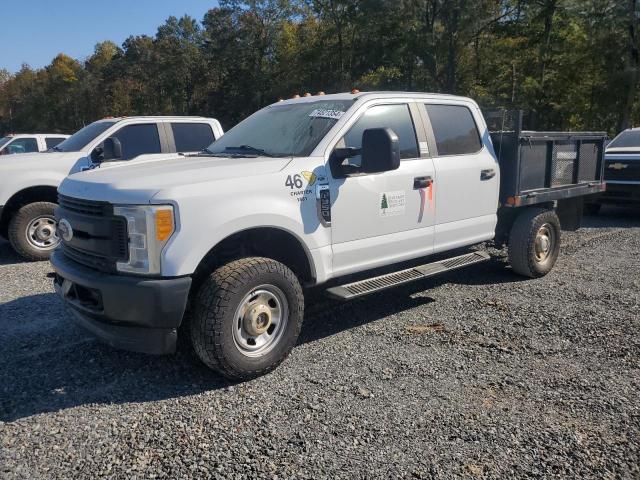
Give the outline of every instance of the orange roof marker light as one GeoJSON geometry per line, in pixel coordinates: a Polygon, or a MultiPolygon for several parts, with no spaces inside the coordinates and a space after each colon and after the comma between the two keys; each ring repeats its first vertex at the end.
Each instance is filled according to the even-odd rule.
{"type": "Polygon", "coordinates": [[[320,96],[326,95],[325,94],[325,92],[324,91],[320,91],[315,95],[320,96]]]}
{"type": "Polygon", "coordinates": [[[356,94],[360,93],[360,90],[355,88],[351,90],[351,94],[356,94]]]}
{"type": "Polygon", "coordinates": [[[299,94],[295,94],[290,98],[295,99],[300,98],[300,95],[299,94]]]}
{"type": "Polygon", "coordinates": [[[310,92],[306,92],[304,95],[304,97],[309,97],[313,95],[310,93],[310,92]]]}

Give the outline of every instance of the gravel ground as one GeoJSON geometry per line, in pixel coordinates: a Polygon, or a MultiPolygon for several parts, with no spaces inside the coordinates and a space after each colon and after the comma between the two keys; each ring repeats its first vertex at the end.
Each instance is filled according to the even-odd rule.
{"type": "Polygon", "coordinates": [[[102,345],[71,322],[52,292],[48,263],[21,263],[3,242],[0,248],[0,478],[186,477],[255,478],[525,477],[640,478],[640,211],[608,209],[599,217],[586,219],[586,229],[564,235],[561,257],[555,270],[542,280],[523,280],[511,273],[500,256],[488,263],[345,304],[316,300],[309,306],[300,342],[288,360],[272,374],[243,384],[232,384],[203,368],[187,349],[166,358],[121,352],[102,345]]]}

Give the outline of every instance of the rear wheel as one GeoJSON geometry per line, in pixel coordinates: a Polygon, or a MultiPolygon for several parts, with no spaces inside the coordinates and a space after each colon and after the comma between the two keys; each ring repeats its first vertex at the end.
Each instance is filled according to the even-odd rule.
{"type": "Polygon", "coordinates": [[[54,211],[56,204],[49,202],[35,202],[22,207],[14,214],[9,223],[8,230],[8,240],[19,255],[28,260],[38,261],[47,260],[59,242],[56,230],[56,224],[54,216],[54,211]]]}
{"type": "Polygon", "coordinates": [[[554,210],[535,208],[530,208],[523,211],[516,219],[511,229],[508,248],[509,261],[515,273],[532,278],[537,278],[546,275],[554,266],[558,258],[560,246],[560,222],[554,210]]]}
{"type": "Polygon", "coordinates": [[[290,353],[298,337],[303,319],[304,299],[300,283],[292,271],[281,263],[271,259],[259,257],[252,257],[234,261],[215,270],[202,284],[197,295],[190,331],[192,344],[197,355],[209,367],[232,379],[247,379],[267,373],[280,364],[290,353]]]}

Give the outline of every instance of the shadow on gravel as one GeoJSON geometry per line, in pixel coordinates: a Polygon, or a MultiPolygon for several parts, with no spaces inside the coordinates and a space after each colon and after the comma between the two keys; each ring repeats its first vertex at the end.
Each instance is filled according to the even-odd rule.
{"type": "Polygon", "coordinates": [[[20,257],[16,254],[12,248],[9,243],[2,239],[0,239],[0,266],[5,265],[11,265],[16,264],[23,263],[26,261],[20,257]]]}
{"type": "Polygon", "coordinates": [[[53,412],[82,405],[139,402],[146,402],[186,396],[222,388],[233,384],[206,368],[186,347],[173,356],[153,356],[117,350],[102,344],[71,321],[54,294],[43,294],[24,297],[0,305],[0,420],[7,422],[47,412],[53,412]]]}
{"type": "MultiPolygon", "coordinates": [[[[193,395],[230,386],[230,382],[206,368],[193,354],[182,334],[178,353],[170,356],[153,356],[117,350],[102,344],[71,321],[53,293],[23,297],[0,306],[0,419],[7,422],[38,414],[57,411],[87,404],[139,403],[193,395]]],[[[320,340],[330,336],[435,301],[427,295],[417,295],[444,283],[468,284],[517,281],[518,277],[510,273],[498,259],[469,269],[448,274],[394,289],[366,298],[349,302],[330,301],[320,295],[312,295],[298,345],[320,340]]]]}
{"type": "Polygon", "coordinates": [[[492,257],[489,261],[469,267],[390,289],[358,299],[350,301],[328,300],[319,292],[314,292],[307,302],[308,306],[304,325],[299,340],[299,344],[314,342],[350,329],[359,327],[411,309],[437,301],[428,295],[428,291],[444,284],[469,285],[484,285],[525,282],[531,280],[512,273],[501,258],[492,257]]]}
{"type": "Polygon", "coordinates": [[[622,206],[604,205],[598,215],[584,216],[582,223],[582,227],[587,228],[636,228],[640,227],[640,206],[622,206]]]}

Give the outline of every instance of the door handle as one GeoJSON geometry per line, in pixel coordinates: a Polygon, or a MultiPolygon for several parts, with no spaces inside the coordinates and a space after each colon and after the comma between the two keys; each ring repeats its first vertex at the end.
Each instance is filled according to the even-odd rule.
{"type": "Polygon", "coordinates": [[[496,171],[493,169],[486,169],[481,171],[481,175],[480,177],[481,181],[483,181],[488,180],[496,176],[496,171]]]}
{"type": "Polygon", "coordinates": [[[416,177],[414,178],[413,189],[415,190],[423,188],[427,188],[428,186],[432,184],[433,180],[431,176],[424,176],[422,177],[416,177]]]}

